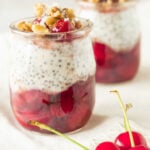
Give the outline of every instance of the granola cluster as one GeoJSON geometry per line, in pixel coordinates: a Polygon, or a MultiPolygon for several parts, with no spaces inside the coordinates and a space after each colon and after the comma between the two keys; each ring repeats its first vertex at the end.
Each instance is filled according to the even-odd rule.
{"type": "Polygon", "coordinates": [[[75,19],[75,15],[73,9],[69,8],[60,8],[56,6],[49,8],[44,4],[37,4],[34,6],[35,14],[35,19],[29,22],[25,21],[18,22],[16,25],[16,28],[21,31],[26,32],[42,33],[46,34],[54,32],[65,32],[81,28],[81,23],[75,19]]]}
{"type": "Polygon", "coordinates": [[[84,2],[89,2],[94,4],[96,5],[94,5],[96,9],[102,12],[106,12],[113,11],[115,7],[115,10],[120,10],[120,8],[124,7],[126,5],[122,5],[126,2],[129,2],[129,0],[81,0],[84,2]]]}
{"type": "Polygon", "coordinates": [[[96,3],[100,3],[109,4],[109,5],[115,3],[122,3],[127,1],[129,0],[84,0],[82,1],[87,1],[96,3]]]}

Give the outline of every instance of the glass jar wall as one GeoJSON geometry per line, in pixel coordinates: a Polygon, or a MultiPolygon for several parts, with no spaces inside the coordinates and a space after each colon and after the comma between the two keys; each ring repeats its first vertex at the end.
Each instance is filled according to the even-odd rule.
{"type": "MultiPolygon", "coordinates": [[[[83,26],[82,28],[74,31],[59,33],[40,34],[32,33],[27,33],[19,31],[14,27],[16,22],[11,24],[10,26],[12,33],[11,41],[12,49],[12,55],[10,77],[11,105],[15,116],[18,121],[21,125],[27,129],[39,132],[44,133],[46,132],[28,124],[29,120],[34,120],[48,125],[59,131],[64,132],[68,132],[76,130],[84,126],[87,122],[91,116],[95,101],[95,64],[94,55],[92,49],[92,44],[88,35],[91,30],[92,23],[87,20],[83,19],[79,19],[83,26]]],[[[33,19],[34,18],[30,18],[26,20],[33,19]]]]}

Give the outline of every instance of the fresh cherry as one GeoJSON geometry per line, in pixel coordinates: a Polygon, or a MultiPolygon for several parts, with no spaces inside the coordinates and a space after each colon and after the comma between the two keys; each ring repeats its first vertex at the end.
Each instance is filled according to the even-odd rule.
{"type": "MultiPolygon", "coordinates": [[[[131,148],[130,138],[129,137],[129,133],[128,132],[124,132],[124,133],[119,134],[116,138],[114,143],[118,145],[119,146],[121,150],[126,150],[130,148],[131,148]]],[[[139,132],[132,131],[132,133],[134,141],[135,146],[140,146],[141,145],[145,147],[147,147],[147,143],[145,139],[142,134],[138,133],[139,132]]]]}
{"type": "Polygon", "coordinates": [[[139,145],[141,146],[136,146],[132,148],[128,149],[131,150],[150,150],[150,149],[144,146],[139,145]]]}
{"type": "Polygon", "coordinates": [[[52,28],[52,32],[67,32],[73,30],[74,28],[73,24],[68,20],[60,19],[62,20],[58,20],[55,25],[53,29],[52,28]]]}
{"type": "Polygon", "coordinates": [[[100,143],[96,148],[95,150],[120,150],[118,146],[114,143],[112,142],[107,141],[100,143]]]}
{"type": "Polygon", "coordinates": [[[110,92],[114,92],[117,96],[124,115],[124,121],[125,125],[124,123],[126,130],[126,132],[119,134],[116,138],[114,143],[119,146],[120,149],[123,150],[131,150],[129,149],[138,150],[142,150],[142,148],[144,148],[143,150],[147,148],[147,143],[145,139],[142,134],[139,133],[131,130],[130,124],[127,116],[127,105],[124,105],[124,104],[118,91],[116,90],[110,92]]]}

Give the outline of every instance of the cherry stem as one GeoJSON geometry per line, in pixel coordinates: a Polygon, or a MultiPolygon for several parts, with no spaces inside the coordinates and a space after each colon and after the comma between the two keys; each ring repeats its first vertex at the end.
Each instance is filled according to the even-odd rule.
{"type": "Polygon", "coordinates": [[[118,100],[123,111],[125,123],[127,130],[128,131],[131,144],[131,147],[135,147],[135,144],[133,136],[130,125],[127,115],[126,109],[125,105],[124,105],[120,95],[118,91],[116,90],[112,90],[114,91],[109,91],[115,93],[117,95],[118,99],[118,100]]]}
{"type": "Polygon", "coordinates": [[[61,133],[58,131],[46,125],[36,121],[31,120],[30,122],[29,120],[29,124],[40,128],[41,129],[43,129],[53,133],[60,136],[69,141],[78,146],[84,150],[88,150],[90,149],[86,147],[73,139],[66,135],[61,133]]]}

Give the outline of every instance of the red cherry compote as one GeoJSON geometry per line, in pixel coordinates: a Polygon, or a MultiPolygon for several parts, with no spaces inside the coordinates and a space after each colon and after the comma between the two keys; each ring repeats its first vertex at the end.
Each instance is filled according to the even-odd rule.
{"type": "Polygon", "coordinates": [[[39,121],[40,122],[48,125],[62,132],[67,132],[75,130],[82,127],[89,119],[91,115],[94,104],[94,76],[89,78],[87,81],[81,81],[76,83],[70,87],[66,90],[59,93],[47,93],[43,91],[34,89],[32,90],[24,91],[17,93],[11,93],[11,100],[12,106],[15,116],[19,122],[22,126],[28,129],[37,131],[42,132],[47,132],[36,127],[30,125],[27,123],[31,120],[39,121]]]}
{"type": "Polygon", "coordinates": [[[139,40],[134,47],[130,50],[118,52],[116,52],[108,46],[105,44],[98,42],[93,42],[93,47],[95,56],[96,64],[96,80],[97,82],[108,83],[113,83],[125,81],[132,79],[135,75],[136,74],[139,67],[140,57],[140,40],[139,40]]]}

